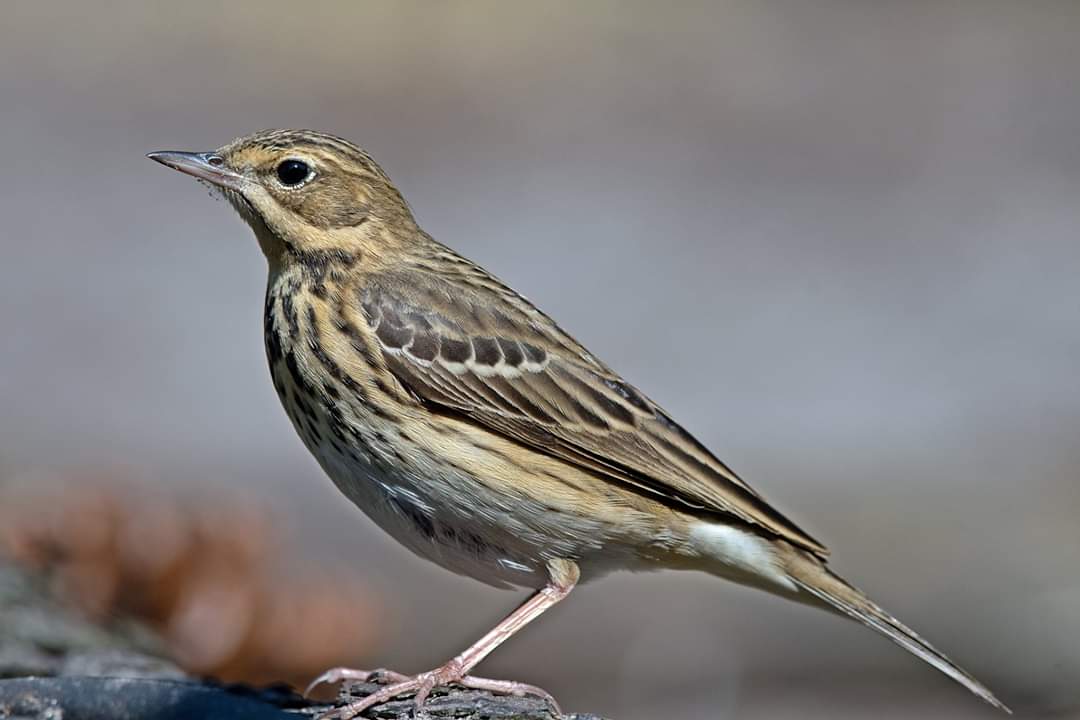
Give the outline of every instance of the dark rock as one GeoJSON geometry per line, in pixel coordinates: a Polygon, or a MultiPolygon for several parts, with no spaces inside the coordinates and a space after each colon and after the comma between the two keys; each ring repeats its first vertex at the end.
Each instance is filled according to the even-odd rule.
{"type": "MultiPolygon", "coordinates": [[[[82,618],[52,599],[42,581],[0,561],[0,720],[297,720],[314,718],[334,706],[305,700],[286,686],[259,688],[188,678],[176,665],[156,654],[160,644],[143,628],[121,624],[102,628],[82,618]]],[[[601,720],[589,715],[558,715],[543,699],[499,696],[485,692],[454,687],[435,691],[424,708],[430,720],[601,720]]],[[[409,696],[368,710],[363,717],[381,720],[413,720],[418,717],[409,696]]],[[[378,684],[356,683],[343,688],[337,702],[345,704],[378,690],[378,684]]]]}

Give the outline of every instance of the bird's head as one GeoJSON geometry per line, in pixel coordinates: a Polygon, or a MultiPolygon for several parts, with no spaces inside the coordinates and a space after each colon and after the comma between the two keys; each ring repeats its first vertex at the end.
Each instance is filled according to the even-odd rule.
{"type": "Polygon", "coordinates": [[[148,157],[167,166],[193,176],[219,190],[253,228],[264,252],[272,263],[313,256],[339,253],[353,255],[359,252],[378,252],[380,243],[391,243],[416,227],[408,206],[381,168],[361,148],[336,136],[307,130],[268,130],[238,139],[212,152],[151,152],[148,157]]]}

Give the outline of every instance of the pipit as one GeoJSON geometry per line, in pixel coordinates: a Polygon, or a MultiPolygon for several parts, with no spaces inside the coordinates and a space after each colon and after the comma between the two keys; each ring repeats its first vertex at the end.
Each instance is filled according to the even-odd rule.
{"type": "MultiPolygon", "coordinates": [[[[998,708],[1008,710],[985,686],[827,567],[827,548],[787,519],[656,404],[577,342],[534,305],[482,268],[437,242],[419,227],[401,194],[367,153],[342,138],[306,130],[269,130],[238,139],[214,152],[152,152],[149,157],[216,187],[253,229],[269,267],[264,316],[265,345],[274,387],[303,442],[338,488],[386,531],[419,556],[499,588],[530,588],[536,592],[472,646],[439,668],[412,677],[383,672],[388,686],[328,716],[346,719],[401,694],[412,693],[420,707],[434,687],[454,683],[501,692],[549,694],[530,685],[472,677],[471,670],[506,639],[569,594],[576,584],[616,570],[695,569],[846,616],[877,631],[998,708]]],[[[365,671],[336,668],[315,683],[372,676],[365,671]]]]}

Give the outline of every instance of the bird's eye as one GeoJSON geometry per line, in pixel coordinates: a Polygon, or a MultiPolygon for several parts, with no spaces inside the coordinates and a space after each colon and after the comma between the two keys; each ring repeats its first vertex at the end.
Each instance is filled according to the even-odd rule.
{"type": "Polygon", "coordinates": [[[307,180],[312,173],[312,171],[308,164],[300,160],[292,159],[283,160],[277,167],[276,172],[278,178],[283,185],[288,186],[296,186],[307,180]]]}

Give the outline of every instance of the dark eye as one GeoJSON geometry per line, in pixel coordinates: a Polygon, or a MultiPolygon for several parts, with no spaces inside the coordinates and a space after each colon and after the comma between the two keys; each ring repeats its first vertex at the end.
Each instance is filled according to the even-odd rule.
{"type": "Polygon", "coordinates": [[[298,185],[308,178],[311,173],[311,170],[308,164],[302,161],[294,159],[288,159],[281,162],[277,167],[276,173],[280,181],[283,185],[290,186],[298,185]]]}

